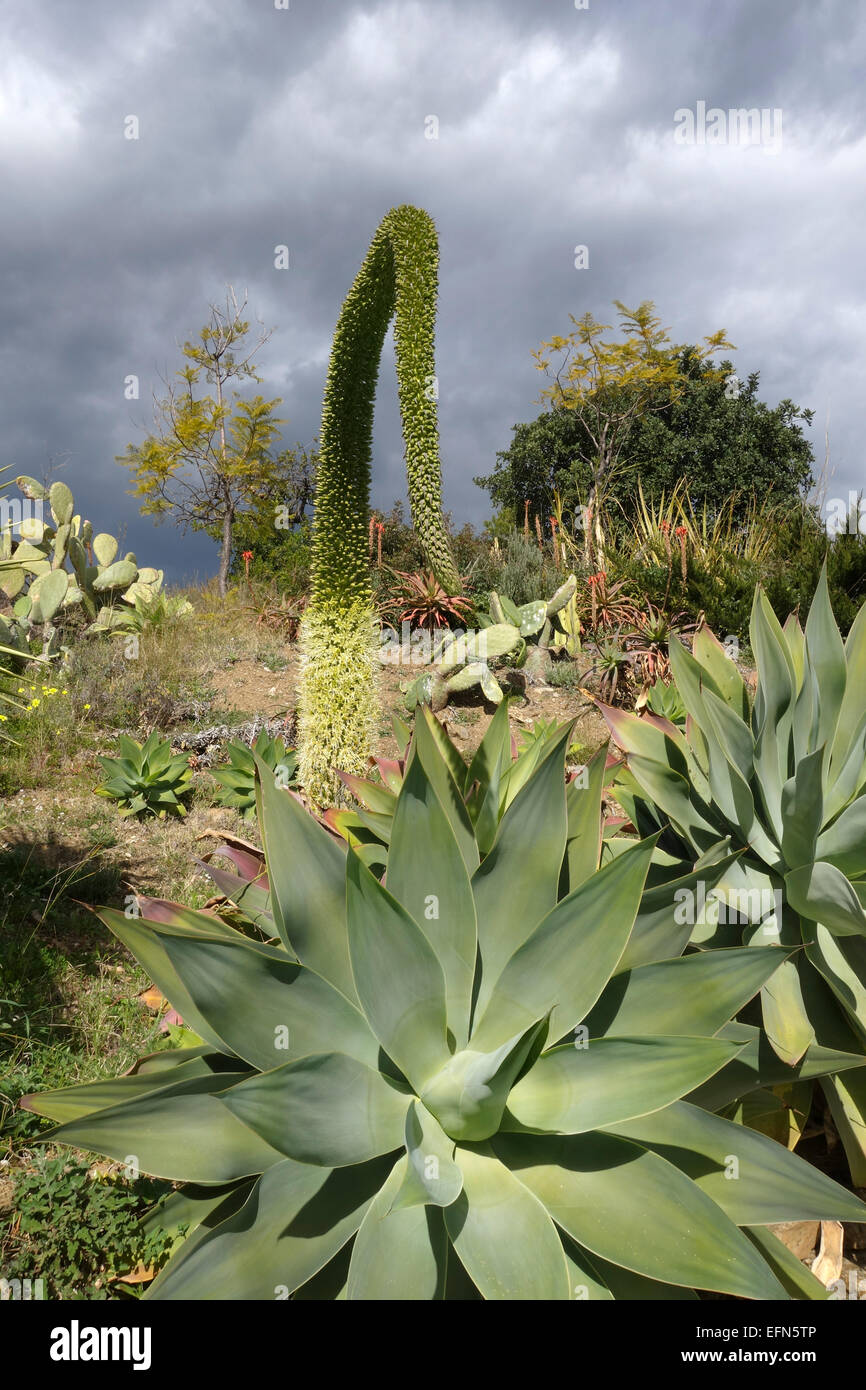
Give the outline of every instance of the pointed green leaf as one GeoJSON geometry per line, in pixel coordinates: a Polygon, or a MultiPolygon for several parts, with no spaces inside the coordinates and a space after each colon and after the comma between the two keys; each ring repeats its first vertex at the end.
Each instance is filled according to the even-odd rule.
{"type": "Polygon", "coordinates": [[[715,950],[645,965],[615,976],[585,1021],[591,1038],[611,1034],[617,1035],[712,1036],[737,1013],[775,971],[784,957],[777,947],[751,948],[715,950]]]}
{"type": "Polygon", "coordinates": [[[866,1205],[814,1167],[766,1136],[682,1101],[659,1112],[609,1127],[610,1131],[651,1149],[687,1174],[737,1225],[760,1225],[784,1221],[813,1219],[862,1221],[866,1216],[866,1205]]]}
{"type": "Polygon", "coordinates": [[[783,1297],[779,1284],[751,1245],[721,1208],[679,1169],[656,1154],[614,1134],[597,1132],[574,1136],[500,1135],[493,1143],[494,1150],[510,1170],[539,1198],[555,1221],[581,1245],[610,1262],[659,1281],[751,1298],[772,1299],[783,1297]]]}
{"type": "Polygon", "coordinates": [[[447,1231],[461,1261],[485,1300],[568,1300],[571,1296],[569,1272],[558,1233],[543,1206],[527,1188],[497,1160],[487,1153],[458,1146],[457,1159],[463,1173],[464,1189],[457,1201],[444,1211],[447,1231]]]}
{"type": "Polygon", "coordinates": [[[441,1214],[435,1206],[416,1205],[399,1207],[394,1200],[406,1177],[407,1161],[405,1157],[398,1161],[389,1177],[367,1210],[354,1243],[349,1271],[347,1294],[348,1300],[421,1301],[442,1299],[448,1255],[448,1243],[441,1214]]]}
{"type": "Polygon", "coordinates": [[[260,1178],[241,1210],[209,1232],[189,1255],[183,1246],[144,1296],[151,1300],[227,1301],[248,1300],[273,1301],[287,1296],[323,1268],[353,1236],[391,1168],[391,1160],[380,1160],[335,1171],[283,1160],[260,1178]]]}
{"type": "Polygon", "coordinates": [[[490,1051],[518,1030],[551,1013],[550,1038],[561,1038],[585,1017],[615,969],[631,930],[655,842],[648,839],[637,844],[586,881],[549,913],[529,938],[511,957],[496,983],[487,1009],[472,1035],[471,1046],[490,1051]]]}
{"type": "Polygon", "coordinates": [[[258,819],[269,873],[273,914],[282,943],[303,963],[341,990],[353,1002],[357,1002],[349,961],[345,903],[346,852],[285,789],[276,788],[272,771],[256,757],[258,819]]]}
{"type": "MultiPolygon", "coordinates": [[[[486,1008],[496,981],[510,957],[523,944],[556,902],[557,885],[566,845],[567,823],[564,766],[570,727],[565,726],[551,750],[503,815],[493,847],[474,875],[472,881],[478,924],[478,942],[482,964],[482,975],[476,1007],[476,1017],[480,1017],[486,1008]]],[[[547,1010],[534,1010],[525,1020],[525,1027],[547,1010]]],[[[500,1042],[518,1028],[508,1027],[500,1042]]]]}
{"type": "Polygon", "coordinates": [[[508,1112],[520,1126],[541,1131],[572,1134],[585,1132],[653,1111],[679,1099],[736,1057],[740,1045],[706,1037],[616,1037],[589,1040],[585,1045],[570,1044],[545,1053],[509,1093],[508,1112]]]}
{"type": "Polygon", "coordinates": [[[418,1091],[450,1058],[446,1037],[446,1002],[444,973],[425,934],[397,900],[378,881],[351,849],[347,865],[347,909],[350,956],[358,997],[371,1028],[384,1049],[418,1091]]]}
{"type": "Polygon", "coordinates": [[[103,1109],[64,1124],[50,1133],[52,1141],[89,1149],[122,1163],[134,1161],[141,1172],[175,1181],[221,1183],[262,1172],[281,1159],[282,1154],[241,1121],[223,1104],[226,1090],[237,1078],[236,1074],[224,1073],[204,1076],[163,1087],[149,1095],[103,1109]]]}
{"type": "Polygon", "coordinates": [[[445,1207],[455,1200],[462,1188],[462,1174],[454,1159],[454,1141],[447,1136],[435,1118],[419,1100],[411,1104],[406,1117],[405,1136],[407,1163],[401,1182],[393,1198],[393,1210],[420,1204],[430,1204],[445,1207]]]}
{"type": "Polygon", "coordinates": [[[449,820],[439,801],[421,760],[415,758],[407,771],[396,806],[388,860],[387,881],[388,890],[423,931],[439,962],[444,976],[447,1023],[460,1049],[467,1043],[477,944],[475,905],[469,876],[449,820]]]}
{"type": "Polygon", "coordinates": [[[302,1163],[331,1167],[361,1163],[400,1148],[410,1096],[377,1072],[350,1057],[335,1052],[302,1058],[251,1078],[225,1092],[222,1099],[229,1111],[276,1149],[302,1163]]]}

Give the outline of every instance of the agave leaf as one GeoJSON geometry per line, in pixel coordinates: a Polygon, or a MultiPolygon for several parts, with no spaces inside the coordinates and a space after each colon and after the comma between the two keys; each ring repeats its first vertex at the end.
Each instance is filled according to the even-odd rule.
{"type": "Polygon", "coordinates": [[[351,1002],[358,1002],[349,962],[345,901],[345,850],[285,790],[276,788],[271,770],[256,757],[258,819],[269,869],[272,913],[282,942],[293,955],[342,991],[351,1002]]]}
{"type": "MultiPolygon", "coordinates": [[[[191,1028],[212,1047],[218,1051],[231,1056],[232,1050],[200,1012],[169,957],[157,925],[142,918],[129,918],[114,909],[101,909],[98,915],[137,959],[149,977],[191,1028]]],[[[222,922],[214,930],[214,935],[229,930],[222,922]]]]}
{"type": "Polygon", "coordinates": [[[805,954],[842,1004],[858,1035],[866,1041],[866,943],[861,936],[844,936],[833,934],[825,925],[816,925],[814,941],[806,941],[805,954]]]}
{"type": "Polygon", "coordinates": [[[794,1255],[774,1233],[760,1226],[744,1227],[747,1236],[761,1253],[792,1299],[803,1298],[814,1301],[826,1301],[829,1297],[829,1292],[810,1270],[794,1255]]]}
{"type": "Polygon", "coordinates": [[[421,1092],[422,1102],[451,1137],[462,1142],[477,1142],[486,1139],[500,1127],[510,1090],[527,1061],[539,1053],[547,1037],[547,1019],[543,1018],[510,1038],[493,1051],[485,1052],[472,1048],[455,1053],[421,1092]]]}
{"type": "Polygon", "coordinates": [[[168,929],[159,933],[162,946],[201,1014],[236,1054],[263,1072],[306,1054],[339,1051],[373,1068],[378,1064],[378,1045],[363,1015],[333,986],[309,969],[288,960],[284,951],[237,936],[237,940],[204,941],[172,935],[168,929]]]}
{"type": "Polygon", "coordinates": [[[489,1051],[517,1031],[551,1012],[550,1037],[560,1039],[585,1017],[609,979],[621,955],[634,920],[655,841],[641,841],[596,874],[558,904],[507,962],[492,992],[489,1003],[472,1035],[472,1047],[489,1051]]]}
{"type": "Polygon", "coordinates": [[[338,778],[357,800],[371,811],[388,815],[393,815],[396,798],[393,792],[387,786],[356,776],[341,772],[337,772],[338,778]]]}
{"type": "Polygon", "coordinates": [[[444,1211],[449,1236],[463,1265],[486,1300],[568,1300],[571,1296],[569,1272],[557,1230],[541,1203],[506,1167],[490,1154],[458,1146],[457,1160],[463,1173],[464,1187],[458,1200],[444,1211]]]}
{"type": "Polygon", "coordinates": [[[705,853],[718,843],[719,831],[711,822],[712,811],[702,803],[686,777],[668,767],[637,754],[629,755],[629,765],[641,785],[641,789],[650,795],[654,802],[700,852],[705,853]]]}
{"type": "Polygon", "coordinates": [[[371,1028],[387,1054],[419,1090],[449,1060],[450,1054],[446,1039],[446,1000],[444,972],[425,934],[401,904],[380,883],[350,849],[347,867],[347,904],[350,957],[358,995],[371,1028]]]}
{"type": "Polygon", "coordinates": [[[781,1145],[754,1130],[736,1124],[681,1100],[659,1112],[609,1127],[612,1132],[645,1146],[662,1156],[691,1177],[695,1184],[739,1225],[760,1225],[791,1220],[828,1219],[861,1221],[866,1219],[866,1206],[851,1193],[781,1145]]]}
{"type": "Polygon", "coordinates": [[[866,1078],[861,1070],[847,1072],[844,1077],[838,1076],[823,1079],[822,1086],[828,1101],[833,1119],[844,1145],[853,1184],[858,1187],[866,1187],[866,1078]]]}
{"type": "Polygon", "coordinates": [[[782,787],[781,800],[783,827],[781,850],[786,865],[791,869],[814,861],[817,840],[824,818],[823,785],[824,746],[798,760],[795,776],[787,780],[782,787]]]}
{"type": "Polygon", "coordinates": [[[737,861],[735,856],[726,856],[713,864],[699,860],[693,872],[646,889],[643,894],[630,938],[617,967],[618,972],[679,956],[695,933],[695,912],[683,911],[684,905],[697,905],[701,893],[705,901],[737,861]]]}
{"type": "Polygon", "coordinates": [[[500,788],[503,775],[511,765],[510,738],[508,719],[508,702],[504,699],[499,704],[479,747],[470,763],[466,785],[471,789],[466,799],[467,809],[474,824],[475,836],[481,856],[485,856],[492,848],[498,827],[500,808],[500,788]]]}
{"type": "MultiPolygon", "coordinates": [[[[570,728],[565,726],[545,758],[502,817],[493,847],[472,878],[478,923],[478,940],[483,970],[475,1014],[481,1017],[490,999],[496,980],[508,960],[555,904],[557,884],[566,844],[567,820],[564,772],[565,755],[570,728]]],[[[547,1009],[529,1009],[521,1022],[523,1027],[544,1014],[547,1009]]],[[[516,1031],[520,1024],[508,1026],[500,1042],[516,1031]]]]}
{"type": "Polygon", "coordinates": [[[815,1039],[815,1032],[804,1004],[798,968],[793,960],[782,961],[761,990],[762,1013],[764,1028],[773,1049],[782,1060],[793,1066],[800,1060],[815,1039]]]}
{"type": "Polygon", "coordinates": [[[214,1074],[203,1055],[189,1057],[189,1053],[198,1049],[179,1049],[179,1065],[161,1070],[124,1076],[112,1080],[93,1082],[44,1093],[23,1096],[19,1102],[22,1108],[44,1116],[62,1124],[126,1102],[157,1091],[167,1086],[199,1076],[210,1076],[214,1074]]]}
{"type": "Polygon", "coordinates": [[[782,962],[783,956],[778,947],[748,948],[710,951],[644,965],[615,975],[586,1019],[590,1037],[609,1035],[713,1036],[756,993],[782,962]]]}
{"type": "Polygon", "coordinates": [[[579,780],[570,782],[567,787],[567,847],[568,887],[571,892],[593,874],[598,866],[602,840],[601,798],[603,789],[606,758],[606,748],[600,748],[583,769],[579,780]]]}
{"type": "Polygon", "coordinates": [[[817,861],[801,865],[785,874],[787,898],[793,910],[811,922],[819,922],[833,934],[839,936],[866,936],[866,915],[850,882],[840,870],[828,863],[817,861]]]}
{"type": "Polygon", "coordinates": [[[866,795],[862,795],[847,807],[833,824],[819,835],[815,846],[814,857],[829,863],[849,878],[856,878],[866,872],[866,795]]]}
{"type": "Polygon", "coordinates": [[[188,1256],[183,1247],[164,1269],[144,1298],[156,1300],[274,1300],[294,1291],[319,1271],[352,1238],[392,1165],[389,1159],[335,1171],[285,1160],[263,1174],[239,1212],[213,1229],[188,1256]]]}
{"type": "Polygon", "coordinates": [[[708,628],[702,627],[695,635],[693,642],[693,654],[704,670],[711,678],[715,689],[734,713],[744,720],[749,719],[749,706],[748,691],[737,667],[725,648],[708,628]]]}
{"type": "Polygon", "coordinates": [[[673,1164],[658,1155],[612,1133],[596,1132],[578,1136],[502,1135],[492,1142],[495,1153],[539,1199],[559,1226],[591,1252],[625,1268],[659,1281],[758,1299],[783,1298],[779,1284],[755,1250],[721,1208],[673,1164]],[[653,1212],[652,1240],[635,1240],[635,1232],[646,1229],[647,1212],[653,1212]]]}
{"type": "Polygon", "coordinates": [[[761,787],[764,809],[777,842],[781,841],[783,830],[781,807],[782,786],[788,777],[789,746],[791,741],[797,686],[796,672],[784,634],[763,591],[759,588],[756,592],[750,623],[750,640],[761,675],[752,712],[752,726],[755,737],[755,769],[761,787]]]}
{"type": "MultiPolygon", "coordinates": [[[[204,1238],[212,1227],[226,1219],[242,1206],[258,1179],[251,1178],[224,1185],[212,1186],[185,1185],[161,1198],[141,1219],[140,1228],[145,1236],[157,1231],[166,1231],[175,1237],[184,1226],[190,1233],[191,1239],[184,1243],[183,1252],[185,1257],[192,1248],[192,1243],[204,1238]]],[[[150,1285],[145,1296],[150,1296],[154,1285],[150,1285]]]]}
{"type": "Polygon", "coordinates": [[[124,1164],[133,1155],[141,1171],[168,1180],[208,1183],[220,1183],[263,1172],[284,1156],[228,1110],[220,1094],[243,1074],[214,1073],[162,1087],[153,1093],[66,1122],[50,1133],[53,1142],[88,1148],[124,1164]]]}
{"type": "Polygon", "coordinates": [[[394,1193],[391,1209],[395,1210],[411,1206],[429,1204],[445,1207],[455,1200],[462,1188],[462,1173],[454,1159],[455,1142],[447,1136],[436,1119],[421,1102],[416,1100],[411,1104],[406,1117],[405,1137],[407,1161],[401,1180],[394,1193]]]}
{"type": "Polygon", "coordinates": [[[221,893],[231,900],[249,921],[270,937],[277,937],[278,935],[270,907],[270,896],[268,891],[257,883],[217,867],[211,862],[196,860],[197,864],[212,880],[221,893]]]}
{"type": "Polygon", "coordinates": [[[368,1209],[357,1235],[352,1251],[347,1290],[347,1299],[416,1301],[441,1299],[444,1291],[448,1252],[448,1243],[441,1214],[435,1206],[414,1205],[398,1206],[395,1198],[406,1178],[408,1160],[404,1157],[400,1159],[368,1209]]]}
{"type": "Polygon", "coordinates": [[[427,937],[444,974],[447,1023],[459,1049],[467,1045],[477,942],[475,903],[467,870],[450,823],[420,759],[415,759],[407,770],[396,806],[390,843],[388,891],[400,902],[427,937]]]}
{"type": "Polygon", "coordinates": [[[592,1269],[597,1279],[602,1279],[612,1297],[618,1300],[683,1301],[694,1301],[698,1298],[694,1290],[650,1279],[613,1264],[596,1255],[591,1256],[574,1242],[570,1237],[565,1236],[563,1241],[568,1257],[574,1258],[575,1252],[579,1252],[581,1263],[592,1269]]]}
{"type": "Polygon", "coordinates": [[[629,1037],[617,1036],[590,1040],[586,1046],[566,1045],[545,1053],[509,1093],[508,1112],[518,1126],[506,1122],[502,1129],[521,1128],[569,1134],[585,1132],[653,1111],[678,1100],[737,1056],[740,1044],[706,1037],[629,1037]]]}
{"type": "Polygon", "coordinates": [[[817,703],[817,727],[815,733],[815,746],[832,745],[846,688],[847,674],[845,649],[837,627],[830,602],[825,560],[805,625],[805,640],[808,665],[814,674],[820,697],[817,703]]]}
{"type": "Polygon", "coordinates": [[[464,761],[431,711],[424,707],[416,719],[414,734],[406,769],[407,773],[412,760],[417,756],[421,760],[438,798],[449,819],[467,869],[471,875],[479,862],[479,854],[471,823],[463,798],[468,770],[464,761]]]}
{"type": "Polygon", "coordinates": [[[831,766],[837,767],[843,764],[851,750],[858,728],[862,726],[863,714],[863,693],[866,688],[866,606],[861,606],[850,629],[845,642],[845,654],[847,669],[846,686],[839,710],[836,731],[832,747],[831,766]]]}
{"type": "Polygon", "coordinates": [[[221,1098],[228,1110],[276,1150],[300,1162],[329,1167],[340,1167],[361,1163],[401,1147],[405,1116],[410,1102],[409,1095],[385,1079],[382,1074],[343,1054],[332,1052],[304,1057],[248,1079],[226,1091],[221,1098]]]}

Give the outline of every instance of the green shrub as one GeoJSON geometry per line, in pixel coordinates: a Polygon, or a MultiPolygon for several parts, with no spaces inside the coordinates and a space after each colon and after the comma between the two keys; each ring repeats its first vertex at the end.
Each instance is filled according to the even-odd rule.
{"type": "Polygon", "coordinates": [[[1,1248],[0,1265],[4,1279],[41,1280],[44,1299],[105,1300],[118,1297],[121,1292],[134,1293],[134,1287],[113,1283],[114,1276],[131,1273],[137,1265],[158,1269],[170,1252],[171,1240],[163,1229],[142,1233],[140,1218],[166,1189],[166,1185],[146,1179],[127,1180],[120,1174],[90,1176],[88,1169],[66,1157],[46,1158],[39,1156],[33,1169],[13,1171],[14,1207],[17,1217],[14,1227],[0,1233],[1,1248]]]}

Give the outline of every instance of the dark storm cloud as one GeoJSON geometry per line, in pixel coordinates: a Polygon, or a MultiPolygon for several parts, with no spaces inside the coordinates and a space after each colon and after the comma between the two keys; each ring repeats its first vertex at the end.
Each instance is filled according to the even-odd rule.
{"type": "MultiPolygon", "coordinates": [[[[471,482],[508,443],[512,423],[533,417],[541,379],[529,353],[586,309],[609,321],[612,299],[652,299],[680,341],[726,327],[742,374],[760,368],[764,399],[792,398],[816,409],[816,454],[829,416],[835,491],[863,483],[859,400],[865,368],[860,229],[864,220],[864,11],[844,3],[634,3],[515,0],[511,3],[341,3],[292,0],[286,12],[267,0],[153,0],[149,3],[20,3],[4,6],[0,35],[0,172],[2,176],[3,464],[41,476],[52,459],[100,530],[125,526],[129,544],[176,576],[213,567],[212,546],[139,518],[114,456],[150,424],[150,393],[180,365],[179,343],[195,333],[229,282],[249,292],[249,310],[277,331],[260,356],[264,394],[283,396],[284,440],[308,442],[317,431],[330,338],[341,303],[380,217],[396,202],[415,202],[434,215],[441,241],[438,365],[446,502],[459,518],[486,516],[486,498],[471,482]],[[674,111],[714,106],[782,109],[782,148],[675,145],[674,111]],[[130,372],[141,379],[141,400],[124,401],[123,381],[130,372]],[[274,246],[290,246],[291,270],[274,269],[274,246]],[[589,246],[590,269],[573,268],[577,243],[589,246]],[[122,138],[127,115],[139,117],[140,139],[122,138]],[[439,139],[425,140],[426,116],[439,117],[439,139]]],[[[405,489],[393,367],[386,350],[375,423],[374,499],[385,506],[405,489]]]]}

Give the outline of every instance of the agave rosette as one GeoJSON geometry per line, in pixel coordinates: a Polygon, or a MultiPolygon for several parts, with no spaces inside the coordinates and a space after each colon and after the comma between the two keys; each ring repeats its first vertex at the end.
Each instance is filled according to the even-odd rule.
{"type": "MultiPolygon", "coordinates": [[[[866,1057],[866,634],[866,608],[862,609],[843,644],[829,602],[826,576],[823,572],[804,629],[794,615],[781,627],[761,589],[756,592],[749,635],[757,666],[757,687],[753,703],[733,661],[708,630],[696,634],[692,654],[674,638],[670,650],[672,673],[689,718],[684,732],[663,719],[638,719],[619,710],[604,710],[615,738],[627,755],[627,768],[617,777],[616,794],[643,834],[664,827],[660,845],[676,861],[688,863],[723,838],[739,858],[725,873],[717,895],[724,905],[719,922],[713,913],[692,922],[691,943],[704,949],[743,943],[781,946],[780,966],[761,991],[763,1027],[774,1053],[788,1068],[788,1080],[797,1079],[802,1062],[818,1044],[866,1057]]],[[[866,1072],[862,1067],[826,1078],[824,1087],[857,1183],[866,1183],[866,1072]]]]}
{"type": "Polygon", "coordinates": [[[259,810],[278,945],[252,940],[208,913],[164,906],[160,921],[101,914],[202,1041],[199,1047],[155,1054],[125,1077],[26,1098],[26,1106],[60,1122],[50,1139],[95,1151],[186,1186],[167,1198],[156,1219],[188,1233],[147,1296],[168,1299],[462,1299],[683,1298],[702,1288],[756,1299],[825,1297],[825,1290],[764,1227],[779,1220],[866,1218],[863,1203],[779,1145],[682,1099],[738,1060],[746,1045],[717,1035],[777,965],[777,949],[734,949],[623,968],[653,854],[653,838],[629,847],[598,871],[595,829],[581,867],[575,853],[563,875],[569,826],[564,769],[567,727],[515,795],[482,859],[474,826],[438,745],[419,738],[399,790],[391,828],[386,885],[259,766],[259,810]]]}

